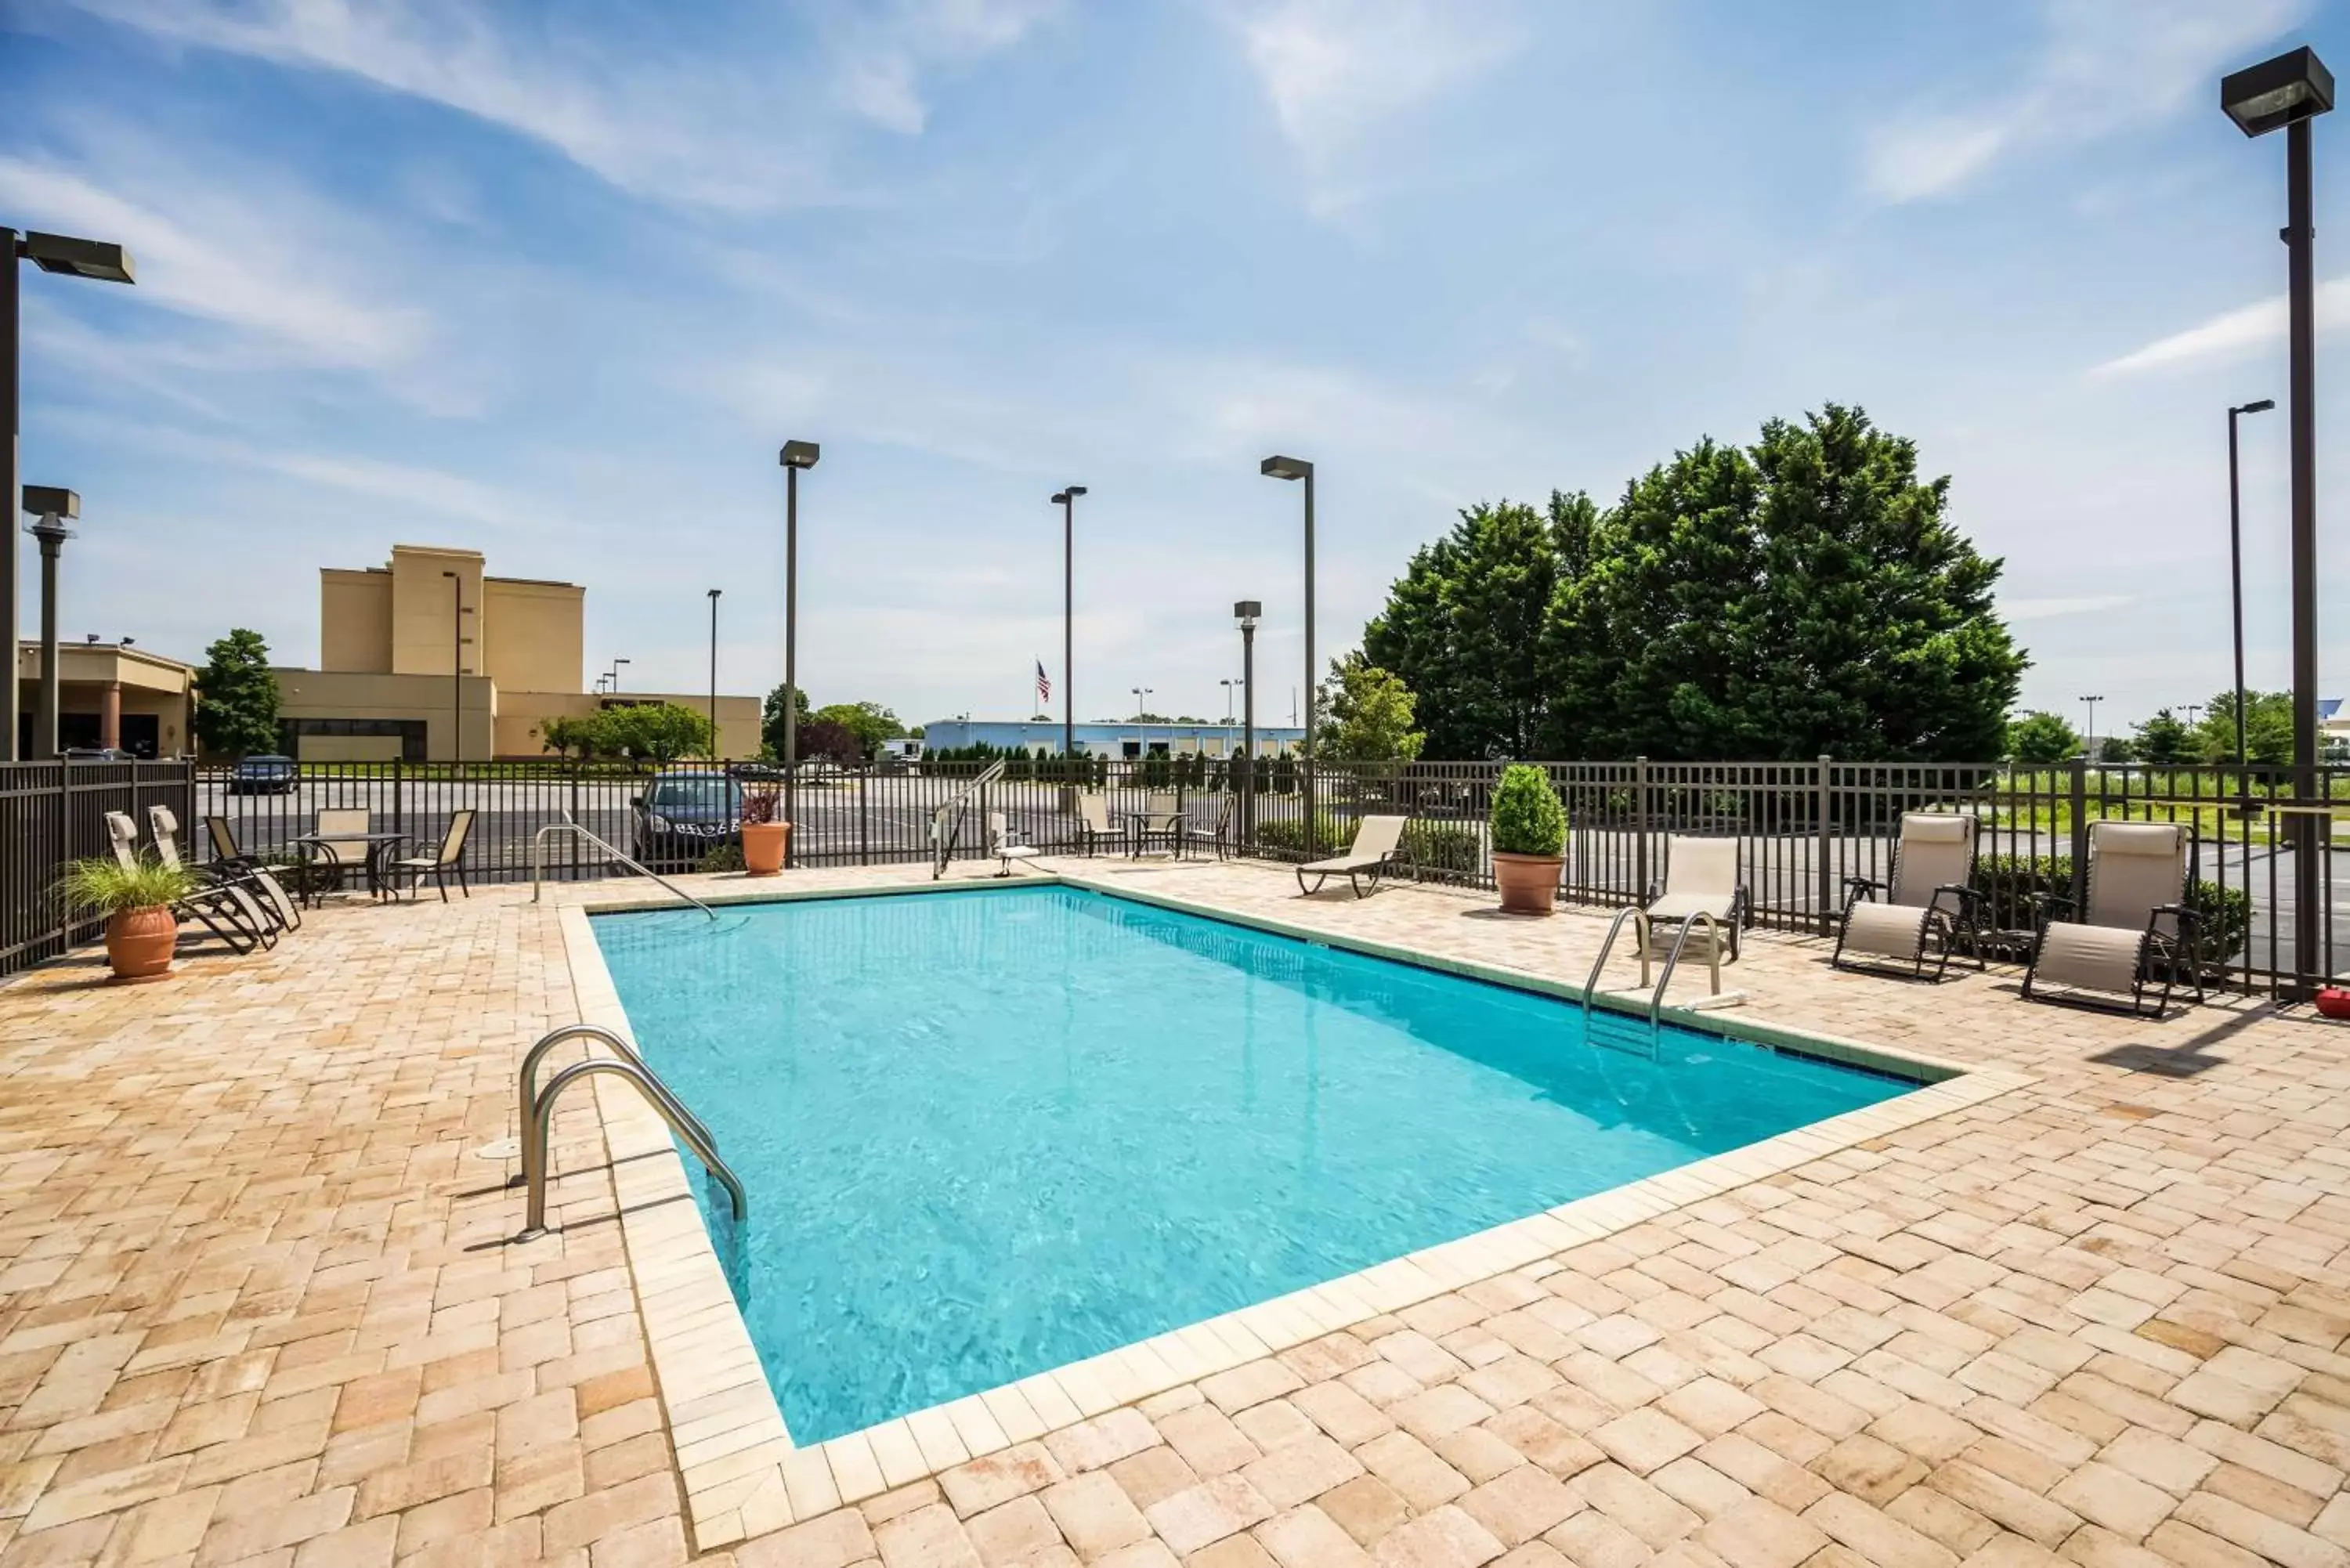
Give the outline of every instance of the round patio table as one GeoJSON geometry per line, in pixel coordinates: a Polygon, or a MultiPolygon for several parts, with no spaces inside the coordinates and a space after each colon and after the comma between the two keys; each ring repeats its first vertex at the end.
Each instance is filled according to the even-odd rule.
{"type": "MultiPolygon", "coordinates": [[[[336,845],[353,844],[365,846],[362,866],[371,897],[380,898],[384,890],[382,864],[387,852],[408,840],[409,835],[399,832],[385,832],[307,834],[292,840],[293,845],[304,852],[303,896],[306,902],[315,906],[318,895],[310,871],[316,863],[314,853],[336,845]]],[[[338,867],[349,864],[338,856],[333,856],[330,862],[338,867]]]]}

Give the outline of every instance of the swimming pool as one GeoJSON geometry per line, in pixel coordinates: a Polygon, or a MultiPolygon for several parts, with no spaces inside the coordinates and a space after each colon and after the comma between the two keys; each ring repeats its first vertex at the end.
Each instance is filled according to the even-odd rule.
{"type": "MultiPolygon", "coordinates": [[[[1033,887],[786,902],[730,909],[716,933],[691,911],[597,916],[595,935],[646,1058],[707,1122],[752,1194],[738,1263],[743,1317],[794,1439],[806,1445],[1028,1376],[1905,1093],[1916,1085],[1704,1034],[1666,1029],[1655,1057],[1586,1042],[1581,1011],[1567,1002],[1076,888],[1033,887]]],[[[1647,1031],[1612,1025],[1646,1051],[1647,1031]]]]}

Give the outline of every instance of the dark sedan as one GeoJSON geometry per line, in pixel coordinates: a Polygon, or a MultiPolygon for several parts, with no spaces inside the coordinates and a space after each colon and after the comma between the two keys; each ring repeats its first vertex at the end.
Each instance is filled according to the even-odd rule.
{"type": "Polygon", "coordinates": [[[298,783],[298,765],[293,758],[282,755],[256,754],[244,757],[234,764],[227,785],[229,794],[285,794],[292,792],[298,783]]]}
{"type": "Polygon", "coordinates": [[[742,786],[731,779],[706,774],[671,774],[656,776],[644,794],[632,799],[631,854],[639,861],[658,870],[691,869],[712,849],[740,845],[742,786]]]}

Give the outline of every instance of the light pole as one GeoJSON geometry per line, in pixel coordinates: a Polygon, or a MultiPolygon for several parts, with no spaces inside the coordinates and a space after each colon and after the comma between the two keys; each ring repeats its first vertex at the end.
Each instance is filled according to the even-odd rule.
{"type": "MultiPolygon", "coordinates": [[[[68,524],[78,515],[78,494],[62,487],[26,485],[22,492],[22,509],[38,519],[25,527],[37,540],[41,560],[41,630],[42,659],[32,746],[32,761],[55,761],[57,756],[60,666],[57,644],[57,577],[62,545],[75,531],[68,524]]],[[[16,684],[16,646],[9,646],[9,684],[16,684]]],[[[11,539],[8,551],[13,557],[15,547],[11,539]]]]}
{"type": "Polygon", "coordinates": [[[717,643],[719,602],[723,590],[713,588],[707,590],[711,619],[709,685],[709,716],[711,728],[710,754],[713,763],[719,760],[719,735],[716,708],[717,684],[717,643]]]}
{"type": "Polygon", "coordinates": [[[463,763],[462,701],[463,648],[466,640],[463,629],[463,615],[471,611],[463,605],[463,578],[456,571],[444,569],[441,574],[452,583],[452,762],[463,763]]]}
{"type": "Polygon", "coordinates": [[[1243,683],[1240,680],[1230,679],[1222,679],[1219,683],[1225,689],[1227,699],[1227,711],[1225,723],[1230,726],[1233,717],[1234,690],[1243,683]]]}
{"type": "Polygon", "coordinates": [[[1254,735],[1253,731],[1253,637],[1263,609],[1259,601],[1238,601],[1233,607],[1233,614],[1242,634],[1243,649],[1243,723],[1242,757],[1237,775],[1242,792],[1240,841],[1243,846],[1253,842],[1254,735]]]}
{"type": "MultiPolygon", "coordinates": [[[[134,282],[131,257],[121,245],[59,235],[0,228],[0,247],[7,252],[0,265],[0,496],[18,496],[21,481],[19,456],[19,260],[30,260],[43,271],[127,285],[134,282]]],[[[0,649],[5,652],[5,680],[0,680],[0,762],[19,760],[21,703],[16,667],[19,641],[17,549],[12,536],[0,553],[0,649]]]]}
{"type": "Polygon", "coordinates": [[[626,658],[615,658],[612,661],[612,669],[607,673],[608,691],[611,694],[619,694],[619,667],[633,661],[626,658]]]}
{"type": "Polygon", "coordinates": [[[2091,761],[2095,761],[2095,712],[2096,704],[2106,699],[2101,695],[2084,695],[2078,700],[2088,706],[2087,732],[2084,745],[2084,757],[2091,761]]]}
{"type": "MultiPolygon", "coordinates": [[[[821,449],[816,442],[792,440],[785,441],[778,457],[786,475],[786,507],[785,726],[785,817],[788,826],[795,817],[796,711],[798,698],[795,673],[796,593],[796,503],[798,474],[818,462],[821,449]]],[[[786,867],[795,863],[795,833],[785,833],[786,867]]]]}
{"type": "Polygon", "coordinates": [[[1316,671],[1315,648],[1315,480],[1312,462],[1275,454],[1262,461],[1260,472],[1281,480],[1304,481],[1304,653],[1305,690],[1302,749],[1305,764],[1301,773],[1305,844],[1310,859],[1315,852],[1315,778],[1316,671]]]}
{"type": "MultiPolygon", "coordinates": [[[[1064,513],[1065,549],[1065,626],[1063,679],[1064,714],[1064,779],[1074,784],[1073,628],[1074,607],[1074,500],[1088,493],[1086,485],[1069,484],[1050,498],[1051,503],[1061,506],[1064,513]]],[[[1074,809],[1066,803],[1065,809],[1074,809]]]]}
{"type": "Polygon", "coordinates": [[[2240,415],[2273,410],[2274,400],[2264,399],[2228,409],[2228,432],[2235,714],[2240,804],[2249,800],[2249,785],[2246,774],[2246,749],[2244,645],[2238,425],[2240,415]]]}
{"type": "Polygon", "coordinates": [[[1137,687],[1129,690],[1136,699],[1137,708],[1136,722],[1142,722],[1147,711],[1143,700],[1155,692],[1155,689],[1137,687]]]}
{"type": "Polygon", "coordinates": [[[2287,223],[2281,236],[2288,249],[2290,435],[2293,585],[2294,781],[2295,805],[2287,825],[2295,858],[2294,981],[2291,1000],[2306,1000],[2314,994],[2322,971],[2318,950],[2325,924],[2318,890],[2324,881],[2319,863],[2330,826],[2330,811],[2310,810],[2316,796],[2318,755],[2314,364],[2314,311],[2312,119],[2333,109],[2334,78],[2311,49],[2303,47],[2224,78],[2220,87],[2222,110],[2250,138],[2282,128],[2287,131],[2287,223]]]}

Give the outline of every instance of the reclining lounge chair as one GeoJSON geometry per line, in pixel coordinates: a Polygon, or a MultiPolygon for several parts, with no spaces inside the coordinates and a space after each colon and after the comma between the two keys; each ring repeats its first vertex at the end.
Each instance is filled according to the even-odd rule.
{"type": "Polygon", "coordinates": [[[2052,895],[2043,898],[2039,929],[2022,991],[2024,998],[2103,1007],[2143,1017],[2159,1017],[2182,971],[2200,1003],[2205,998],[2196,953],[2199,918],[2183,900],[2193,876],[2194,836],[2186,824],[2100,821],[2090,824],[2085,909],[2075,913],[2071,898],[2052,895]],[[2075,992],[2104,992],[2128,998],[2126,1002],[2094,1001],[2075,992]],[[2060,997],[2040,995],[2041,988],[2053,984],[2069,989],[2060,997]],[[2158,969],[2161,979],[2150,1011],[2145,1006],[2158,969]]]}
{"type": "Polygon", "coordinates": [[[1375,891],[1379,880],[1397,866],[1409,866],[1409,855],[1402,846],[1402,834],[1409,818],[1402,815],[1375,815],[1361,816],[1352,846],[1340,856],[1306,863],[1296,867],[1302,896],[1318,892],[1329,877],[1344,874],[1357,899],[1365,896],[1363,881],[1367,877],[1375,891]],[[1312,888],[1305,885],[1309,874],[1316,878],[1312,888]]]}
{"type": "MultiPolygon", "coordinates": [[[[275,944],[275,927],[244,887],[234,884],[209,884],[172,905],[173,915],[199,922],[233,951],[241,954],[275,944]]],[[[138,866],[139,830],[131,815],[122,812],[107,812],[105,819],[110,847],[119,863],[128,869],[138,866]]]]}
{"type": "MultiPolygon", "coordinates": [[[[211,883],[241,885],[278,930],[298,929],[303,920],[296,904],[269,868],[256,860],[241,856],[227,861],[219,860],[194,868],[211,883]]],[[[183,863],[175,838],[180,826],[175,815],[168,806],[158,805],[148,807],[151,833],[158,857],[166,866],[178,867],[183,863]]]]}
{"type": "Polygon", "coordinates": [[[1890,881],[1856,877],[1846,877],[1846,903],[1832,966],[1882,970],[1896,963],[1908,966],[1912,977],[1924,980],[1929,954],[1938,961],[1931,979],[1940,981],[1954,951],[1962,942],[1980,970],[1983,967],[1976,909],[1979,895],[1971,886],[1979,831],[1978,818],[1971,814],[1911,813],[1902,815],[1890,881]],[[1865,955],[1857,964],[1848,955],[1865,955]]]}

